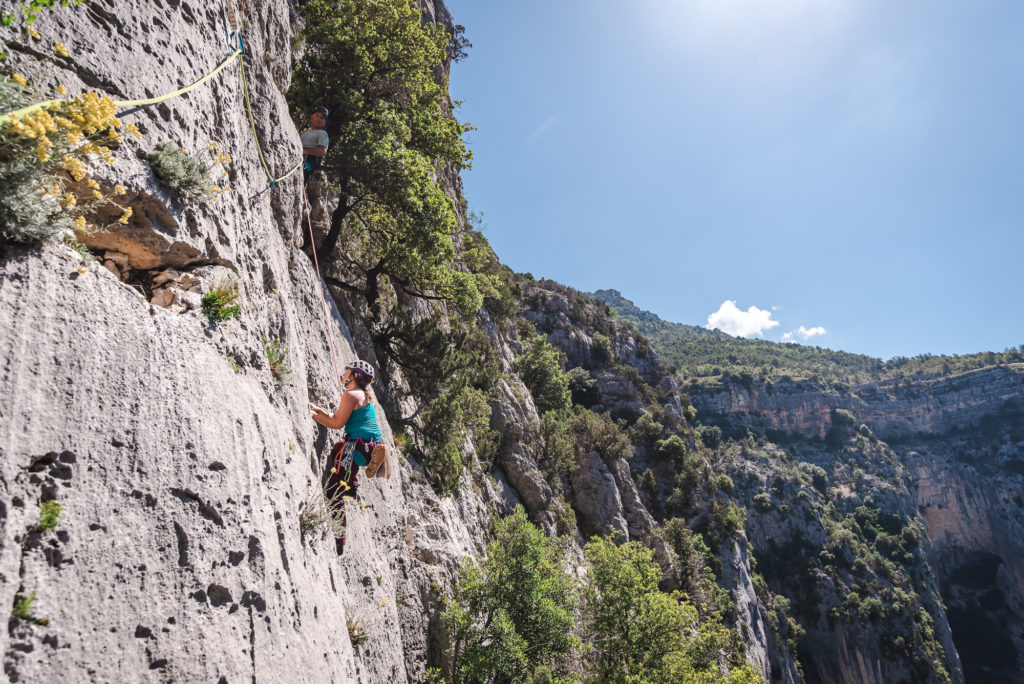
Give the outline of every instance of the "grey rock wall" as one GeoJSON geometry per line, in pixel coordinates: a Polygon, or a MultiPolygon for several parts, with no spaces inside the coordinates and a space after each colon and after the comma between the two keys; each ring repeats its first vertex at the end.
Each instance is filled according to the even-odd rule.
{"type": "MultiPolygon", "coordinates": [[[[245,112],[237,66],[231,65],[210,83],[177,100],[122,116],[142,129],[142,141],[125,140],[115,167],[95,166],[92,174],[105,185],[125,184],[137,216],[121,231],[98,234],[89,242],[102,258],[86,265],[67,246],[0,247],[0,604],[11,610],[18,598],[35,592],[29,620],[14,619],[0,636],[5,672],[12,681],[277,681],[342,682],[421,681],[428,658],[439,652],[436,590],[450,579],[462,558],[480,553],[488,512],[507,508],[511,496],[486,483],[451,500],[435,497],[414,462],[396,461],[392,479],[364,482],[350,511],[347,555],[337,558],[332,538],[321,529],[302,534],[299,511],[319,487],[326,453],[336,438],[309,420],[307,400],[334,405],[339,396],[326,333],[329,324],[341,363],[353,358],[365,331],[349,328],[334,305],[325,323],[313,265],[297,248],[302,222],[299,174],[267,192],[245,112]],[[137,155],[168,139],[202,157],[214,140],[233,157],[223,182],[234,188],[215,203],[187,206],[171,198],[137,155]],[[237,279],[243,292],[241,318],[214,325],[199,311],[199,296],[226,274],[237,279]],[[268,368],[264,339],[287,345],[288,378],[277,384],[268,368]],[[52,499],[63,505],[63,519],[50,531],[36,532],[40,501],[52,499]],[[352,647],[346,622],[359,623],[371,637],[365,645],[352,647]]],[[[188,84],[227,56],[217,3],[92,0],[75,8],[57,8],[37,22],[41,44],[6,31],[10,63],[44,90],[62,83],[72,94],[91,88],[119,99],[160,94],[188,84]],[[67,61],[48,56],[52,41],[64,42],[72,55],[67,61]]],[[[290,2],[247,4],[246,60],[257,131],[274,173],[288,169],[299,156],[299,139],[284,102],[292,34],[290,2]]]]}

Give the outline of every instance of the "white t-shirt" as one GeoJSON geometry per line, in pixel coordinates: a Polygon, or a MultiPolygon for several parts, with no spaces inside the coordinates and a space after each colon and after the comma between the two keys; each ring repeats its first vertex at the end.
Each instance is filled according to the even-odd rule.
{"type": "Polygon", "coordinates": [[[326,131],[322,129],[309,129],[300,133],[300,138],[304,148],[322,146],[326,149],[328,147],[329,137],[326,131]]]}

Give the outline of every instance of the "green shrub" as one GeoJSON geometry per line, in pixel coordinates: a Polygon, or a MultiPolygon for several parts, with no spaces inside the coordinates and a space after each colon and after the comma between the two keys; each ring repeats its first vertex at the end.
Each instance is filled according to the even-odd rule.
{"type": "Polygon", "coordinates": [[[722,432],[720,426],[707,425],[709,426],[700,426],[698,429],[698,433],[703,444],[709,448],[714,449],[721,443],[722,437],[722,432]]]}
{"type": "Polygon", "coordinates": [[[769,512],[772,508],[772,500],[770,495],[764,491],[754,496],[754,502],[756,509],[760,512],[769,512]]]}
{"type": "Polygon", "coordinates": [[[837,427],[853,427],[856,423],[855,417],[849,410],[838,408],[836,408],[831,411],[832,424],[837,427]]]}
{"type": "Polygon", "coordinates": [[[238,285],[236,281],[229,279],[222,279],[203,297],[202,302],[203,311],[211,321],[222,322],[240,316],[240,306],[235,303],[238,299],[239,295],[238,285]]]}
{"type": "Polygon", "coordinates": [[[40,510],[40,519],[35,529],[38,532],[45,532],[54,528],[60,521],[63,515],[63,507],[55,501],[44,501],[39,504],[40,510]]]}
{"type": "Polygon", "coordinates": [[[613,356],[613,345],[610,338],[600,333],[593,334],[593,343],[591,347],[591,359],[598,365],[605,365],[611,363],[613,356]]]}
{"type": "Polygon", "coordinates": [[[646,468],[637,482],[638,490],[647,497],[648,501],[653,502],[657,501],[657,484],[653,473],[650,468],[646,468]]]}
{"type": "Polygon", "coordinates": [[[189,155],[173,142],[166,141],[157,145],[154,151],[145,155],[157,179],[180,200],[206,202],[213,193],[213,187],[209,176],[210,168],[196,158],[189,155]]]}
{"type": "Polygon", "coordinates": [[[554,487],[561,490],[561,476],[571,471],[575,464],[574,442],[570,432],[571,413],[567,411],[550,411],[541,415],[540,432],[545,442],[540,465],[549,483],[554,487]]]}
{"type": "Polygon", "coordinates": [[[576,582],[564,567],[564,550],[528,520],[522,507],[518,506],[510,517],[494,520],[494,539],[487,547],[485,559],[478,568],[469,558],[463,564],[442,618],[449,651],[449,671],[444,674],[449,682],[522,681],[536,673],[539,666],[549,667],[558,676],[568,675],[566,656],[580,645],[574,635],[574,609],[578,603],[576,582]]]}
{"type": "Polygon", "coordinates": [[[564,355],[546,341],[542,335],[534,335],[524,340],[525,352],[515,359],[516,370],[531,393],[538,412],[543,413],[548,411],[564,409],[570,406],[569,380],[562,368],[564,361],[564,355]]]}
{"type": "Polygon", "coordinates": [[[275,381],[276,386],[281,387],[284,383],[291,372],[287,364],[287,346],[277,339],[272,340],[264,339],[263,342],[269,369],[275,381]]]}
{"type": "Polygon", "coordinates": [[[588,408],[597,404],[601,401],[602,395],[598,382],[584,368],[578,367],[569,370],[567,374],[572,403],[588,408]]]}
{"type": "Polygon", "coordinates": [[[32,590],[29,594],[16,596],[13,612],[13,616],[18,619],[27,620],[31,617],[31,608],[36,596],[36,591],[32,590]]]}
{"type": "Polygon", "coordinates": [[[727,494],[731,494],[734,488],[734,484],[731,478],[725,474],[720,474],[716,479],[716,488],[727,494]]]}
{"type": "Polygon", "coordinates": [[[656,441],[654,450],[656,455],[661,459],[670,461],[678,465],[682,465],[687,461],[688,451],[686,443],[677,435],[670,435],[668,438],[656,441]]]}
{"type": "Polygon", "coordinates": [[[595,450],[610,467],[619,458],[630,459],[634,454],[634,448],[622,424],[612,419],[609,413],[596,414],[586,409],[578,408],[570,421],[570,426],[578,452],[584,454],[595,450]]]}
{"type": "Polygon", "coordinates": [[[633,442],[638,445],[650,445],[656,441],[665,427],[658,422],[648,413],[643,413],[632,426],[633,442]]]}
{"type": "Polygon", "coordinates": [[[760,681],[753,669],[743,662],[743,646],[732,631],[723,626],[718,617],[702,620],[694,607],[681,592],[663,593],[657,587],[663,575],[650,550],[634,541],[617,546],[613,541],[599,538],[587,544],[584,550],[591,584],[585,588],[583,610],[584,632],[592,648],[584,665],[586,672],[585,681],[616,682],[690,682],[719,681],[739,683],[760,681]],[[726,677],[721,674],[718,661],[724,658],[733,668],[726,677]]]}

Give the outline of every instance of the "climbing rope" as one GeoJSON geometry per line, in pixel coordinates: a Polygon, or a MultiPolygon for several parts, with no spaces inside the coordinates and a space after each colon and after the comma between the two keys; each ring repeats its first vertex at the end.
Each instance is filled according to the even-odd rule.
{"type": "Polygon", "coordinates": [[[313,252],[314,262],[317,275],[318,287],[322,301],[325,323],[328,332],[329,344],[340,392],[344,394],[344,387],[342,383],[334,345],[332,329],[330,323],[329,309],[327,305],[325,291],[325,285],[320,272],[315,246],[315,240],[312,227],[310,208],[304,185],[303,186],[303,197],[310,237],[310,244],[314,245],[313,252]]]}
{"type": "Polygon", "coordinates": [[[258,154],[260,162],[267,177],[267,186],[265,189],[273,189],[277,183],[289,177],[293,174],[301,167],[303,163],[301,159],[293,168],[280,177],[275,178],[267,163],[260,144],[251,107],[249,93],[242,55],[238,53],[238,58],[245,103],[251,130],[258,154]]]}
{"type": "MultiPolygon", "coordinates": [[[[114,105],[120,108],[124,107],[145,106],[156,104],[185,94],[208,81],[229,65],[236,56],[241,57],[242,49],[240,45],[217,67],[190,85],[167,94],[152,98],[132,100],[114,101],[114,105]]],[[[0,116],[0,126],[6,125],[11,119],[21,117],[39,110],[49,108],[64,101],[64,99],[54,99],[27,106],[0,116]]]]}

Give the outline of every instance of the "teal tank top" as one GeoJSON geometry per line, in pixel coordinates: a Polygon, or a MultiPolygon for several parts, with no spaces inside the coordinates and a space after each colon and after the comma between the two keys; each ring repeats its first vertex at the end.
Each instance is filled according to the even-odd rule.
{"type": "Polygon", "coordinates": [[[360,437],[365,440],[380,441],[383,439],[382,434],[378,426],[376,416],[374,404],[370,403],[363,407],[352,412],[344,426],[344,430],[347,437],[355,439],[360,437]]]}

